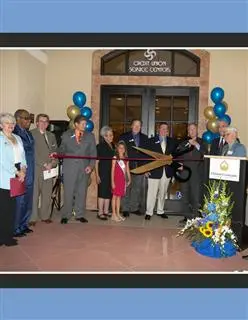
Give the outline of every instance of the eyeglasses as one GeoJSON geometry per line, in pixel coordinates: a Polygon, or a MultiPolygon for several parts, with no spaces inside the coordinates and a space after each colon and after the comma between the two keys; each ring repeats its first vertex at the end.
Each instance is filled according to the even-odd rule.
{"type": "Polygon", "coordinates": [[[25,117],[21,116],[20,118],[24,120],[31,120],[30,117],[25,117]]]}

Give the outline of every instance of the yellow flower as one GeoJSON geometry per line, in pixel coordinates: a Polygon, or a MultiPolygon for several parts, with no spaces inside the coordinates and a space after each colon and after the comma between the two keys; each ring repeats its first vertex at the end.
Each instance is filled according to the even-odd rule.
{"type": "Polygon", "coordinates": [[[200,227],[199,230],[202,234],[204,234],[205,228],[204,227],[200,227]]]}
{"type": "Polygon", "coordinates": [[[209,221],[208,221],[206,225],[206,228],[211,230],[213,226],[213,222],[209,221]]]}
{"type": "Polygon", "coordinates": [[[210,229],[205,229],[203,233],[205,237],[209,238],[213,236],[213,231],[210,229]]]}

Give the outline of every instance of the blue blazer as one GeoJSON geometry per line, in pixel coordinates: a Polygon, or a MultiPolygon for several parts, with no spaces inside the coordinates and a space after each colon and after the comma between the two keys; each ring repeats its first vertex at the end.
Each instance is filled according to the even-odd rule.
{"type": "Polygon", "coordinates": [[[33,185],[34,177],[34,166],[35,162],[34,145],[34,139],[30,131],[23,129],[18,125],[16,125],[14,130],[13,133],[17,135],[21,138],[24,147],[27,164],[27,170],[26,175],[25,182],[27,186],[33,185]]]}
{"type": "MultiPolygon", "coordinates": [[[[10,179],[15,177],[16,170],[15,163],[14,153],[13,148],[11,144],[1,131],[0,134],[0,188],[10,190],[10,179]]],[[[25,166],[27,165],[25,155],[25,153],[22,141],[20,137],[16,135],[14,135],[17,140],[19,147],[21,151],[21,167],[25,166]]]]}
{"type": "MultiPolygon", "coordinates": [[[[247,155],[246,147],[242,144],[237,142],[235,143],[234,143],[229,151],[228,150],[226,156],[237,157],[246,157],[247,155]]],[[[228,146],[225,146],[225,148],[228,148],[228,146]]]]}

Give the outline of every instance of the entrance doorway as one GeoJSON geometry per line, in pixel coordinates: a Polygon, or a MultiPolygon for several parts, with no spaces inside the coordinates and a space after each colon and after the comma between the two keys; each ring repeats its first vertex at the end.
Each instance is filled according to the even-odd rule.
{"type": "Polygon", "coordinates": [[[132,86],[102,86],[101,91],[101,126],[108,125],[114,129],[115,141],[118,141],[119,136],[130,129],[130,123],[132,119],[141,119],[143,123],[142,132],[146,134],[150,137],[156,134],[158,125],[162,122],[167,122],[170,130],[170,136],[180,140],[186,137],[187,133],[187,124],[191,122],[197,122],[198,116],[199,88],[195,87],[172,87],[132,86]]]}
{"type": "MultiPolygon", "coordinates": [[[[108,125],[113,128],[115,140],[118,143],[119,136],[123,133],[130,130],[130,124],[133,119],[141,119],[143,123],[142,132],[146,134],[150,137],[156,134],[158,126],[161,122],[167,122],[170,130],[170,136],[176,139],[181,140],[187,136],[187,124],[193,122],[197,122],[198,116],[199,88],[195,87],[173,87],[133,86],[101,86],[101,126],[108,125]]],[[[167,200],[173,200],[166,202],[166,210],[173,212],[186,212],[187,209],[182,209],[182,203],[177,195],[180,190],[180,184],[176,182],[170,185],[167,196],[167,200]]]]}

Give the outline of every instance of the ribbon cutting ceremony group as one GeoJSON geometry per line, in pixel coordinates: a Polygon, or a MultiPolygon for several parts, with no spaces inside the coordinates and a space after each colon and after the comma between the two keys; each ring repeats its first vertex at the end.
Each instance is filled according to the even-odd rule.
{"type": "MultiPolygon", "coordinates": [[[[23,237],[34,231],[37,223],[52,223],[51,209],[53,189],[56,177],[61,174],[63,189],[63,207],[61,211],[61,224],[67,224],[74,213],[76,221],[83,223],[89,222],[85,217],[86,209],[87,191],[91,180],[95,178],[98,186],[98,209],[97,218],[104,221],[110,219],[118,224],[136,214],[142,219],[151,220],[156,206],[156,214],[163,219],[168,219],[165,209],[166,195],[170,183],[178,180],[181,185],[181,194],[182,200],[190,209],[192,213],[192,218],[198,216],[201,207],[203,195],[203,159],[206,154],[236,157],[246,157],[246,148],[239,139],[237,129],[229,126],[228,122],[223,119],[218,119],[219,137],[213,140],[210,147],[206,143],[198,134],[198,125],[194,123],[188,123],[188,137],[180,140],[170,137],[168,124],[164,122],[159,124],[156,135],[149,137],[142,132],[142,121],[138,119],[133,119],[130,124],[130,131],[123,133],[117,140],[110,126],[103,126],[100,131],[100,140],[97,145],[94,133],[86,130],[87,119],[80,115],[75,117],[71,126],[63,133],[59,146],[54,134],[48,130],[49,118],[48,114],[38,114],[35,120],[36,128],[29,131],[32,119],[28,110],[20,109],[13,114],[7,113],[0,113],[0,201],[1,205],[0,216],[0,245],[11,246],[18,245],[18,238],[23,237]]],[[[179,224],[184,224],[188,219],[184,218],[179,224]]]]}

